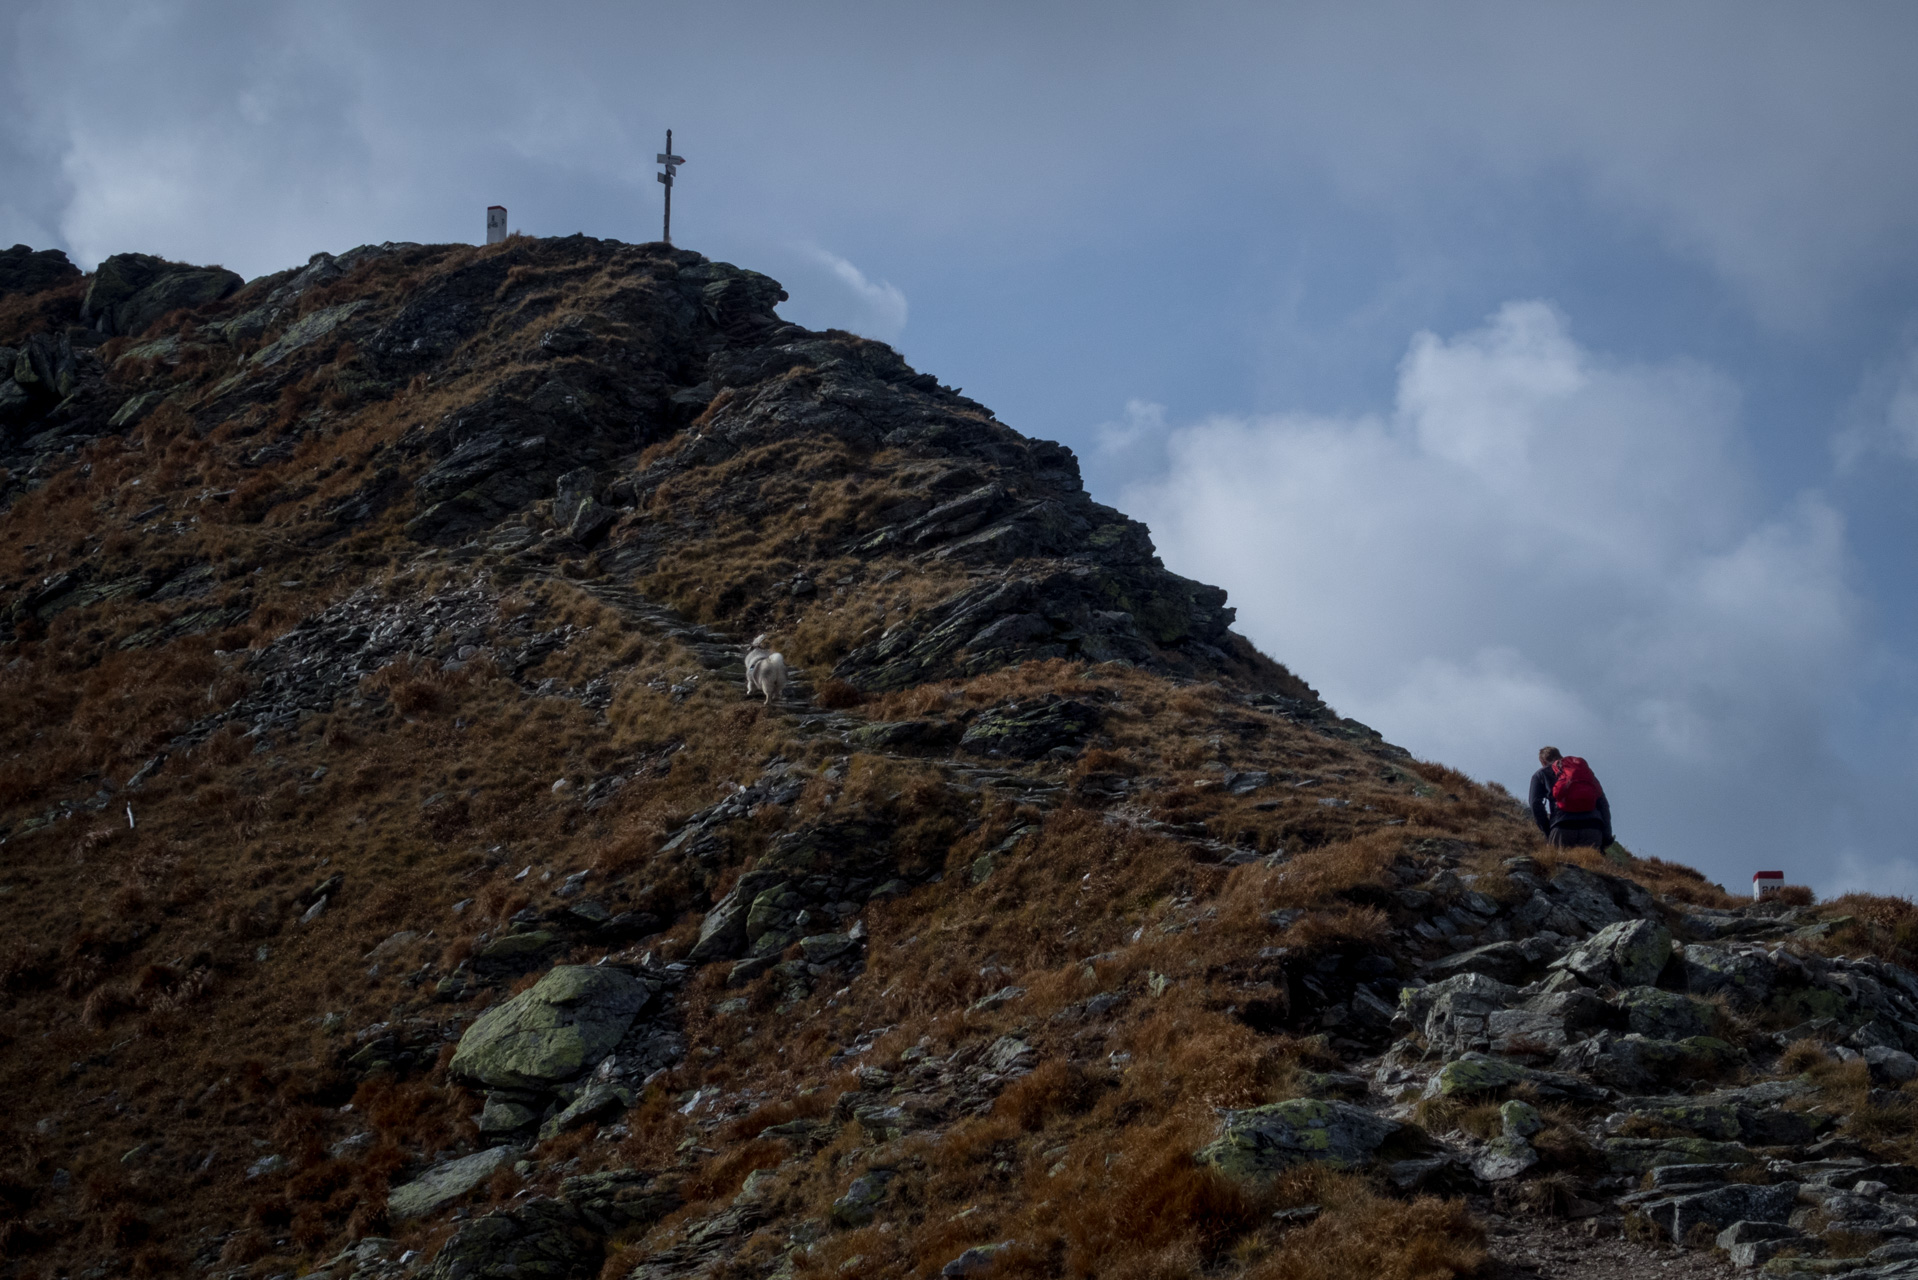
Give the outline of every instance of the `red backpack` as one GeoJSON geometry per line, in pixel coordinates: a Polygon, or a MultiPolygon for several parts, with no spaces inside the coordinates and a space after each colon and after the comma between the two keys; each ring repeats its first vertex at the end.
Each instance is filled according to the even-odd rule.
{"type": "Polygon", "coordinates": [[[1598,781],[1586,761],[1580,757],[1565,756],[1555,763],[1552,796],[1555,808],[1559,811],[1569,813],[1591,812],[1597,809],[1601,791],[1598,781]]]}

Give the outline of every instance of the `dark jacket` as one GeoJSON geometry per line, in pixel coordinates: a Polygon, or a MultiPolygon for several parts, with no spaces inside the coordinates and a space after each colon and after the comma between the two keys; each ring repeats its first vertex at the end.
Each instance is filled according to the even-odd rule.
{"type": "Polygon", "coordinates": [[[1601,848],[1609,846],[1613,841],[1612,817],[1608,799],[1601,784],[1596,811],[1576,813],[1558,813],[1551,799],[1554,774],[1550,766],[1540,768],[1532,777],[1529,790],[1529,807],[1541,834],[1549,835],[1554,826],[1601,827],[1603,839],[1601,848]]]}

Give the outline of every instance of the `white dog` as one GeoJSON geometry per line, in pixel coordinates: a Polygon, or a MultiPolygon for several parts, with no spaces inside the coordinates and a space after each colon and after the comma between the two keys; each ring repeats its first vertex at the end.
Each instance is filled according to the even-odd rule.
{"type": "Polygon", "coordinates": [[[763,694],[768,704],[778,701],[782,696],[787,680],[786,664],[782,654],[771,650],[769,636],[762,634],[755,638],[745,656],[746,682],[749,698],[755,691],[763,694]]]}

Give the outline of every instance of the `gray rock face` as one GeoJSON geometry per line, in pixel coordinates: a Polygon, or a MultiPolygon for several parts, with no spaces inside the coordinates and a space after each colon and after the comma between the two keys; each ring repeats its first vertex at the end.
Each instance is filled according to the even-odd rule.
{"type": "Polygon", "coordinates": [[[542,1090],[579,1077],[611,1053],[638,1017],[657,997],[654,985],[611,967],[562,966],[553,970],[535,986],[479,1017],[465,1033],[448,1068],[454,1078],[492,1088],[542,1090]]]}
{"type": "Polygon", "coordinates": [[[495,1147],[438,1165],[416,1179],[392,1190],[388,1199],[388,1216],[397,1221],[430,1214],[481,1186],[498,1170],[512,1163],[520,1153],[513,1147],[495,1147]]]}
{"type": "Polygon", "coordinates": [[[1406,989],[1401,995],[1401,1010],[1422,1030],[1432,1050],[1447,1056],[1490,1047],[1492,1016],[1520,1001],[1517,989],[1480,973],[1472,972],[1455,976],[1421,989],[1406,989]]]}
{"type": "Polygon", "coordinates": [[[1552,968],[1566,970],[1593,986],[1611,985],[1625,987],[1649,986],[1658,976],[1671,956],[1672,940],[1670,932],[1650,919],[1620,921],[1606,926],[1586,942],[1553,963],[1552,968]]]}

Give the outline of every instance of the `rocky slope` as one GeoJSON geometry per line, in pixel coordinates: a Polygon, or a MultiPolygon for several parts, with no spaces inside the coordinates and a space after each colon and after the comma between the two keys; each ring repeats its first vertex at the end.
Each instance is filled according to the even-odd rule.
{"type": "Polygon", "coordinates": [[[6,1276],[628,1277],[1601,1275],[1682,1258],[1690,1273],[1918,1275],[1918,989],[1908,902],[1741,906],[1680,866],[1544,850],[1512,798],[1389,745],[1234,634],[1223,592],[1165,571],[1143,526],[1088,498],[1069,450],[1023,437],[877,342],[781,322],[775,281],[671,246],[515,238],[497,247],[373,245],[260,280],[127,254],[82,277],[55,254],[0,254],[0,756],[0,1084],[8,1099],[0,1184],[0,1268],[6,1276]],[[779,705],[746,701],[739,655],[767,631],[796,670],[779,705]]]}

